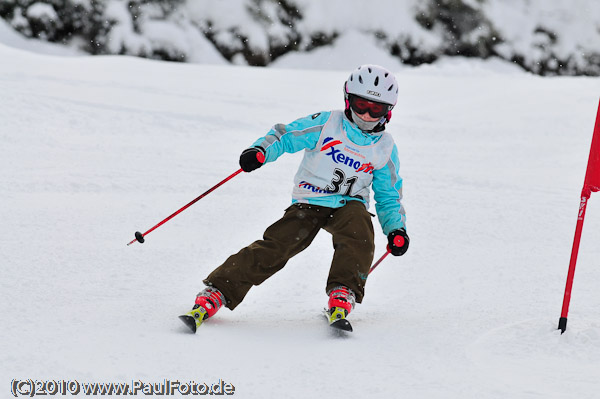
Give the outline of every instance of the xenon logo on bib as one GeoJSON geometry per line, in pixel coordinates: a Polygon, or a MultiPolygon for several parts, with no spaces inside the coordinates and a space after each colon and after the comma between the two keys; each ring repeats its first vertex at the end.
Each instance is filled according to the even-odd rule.
{"type": "Polygon", "coordinates": [[[324,140],[320,152],[328,150],[330,151],[324,155],[330,156],[334,163],[339,164],[343,164],[355,169],[356,172],[362,172],[372,174],[374,169],[374,167],[370,162],[366,163],[356,160],[350,156],[345,154],[341,150],[334,148],[338,144],[342,144],[342,142],[338,140],[334,140],[332,137],[328,137],[324,140]]]}

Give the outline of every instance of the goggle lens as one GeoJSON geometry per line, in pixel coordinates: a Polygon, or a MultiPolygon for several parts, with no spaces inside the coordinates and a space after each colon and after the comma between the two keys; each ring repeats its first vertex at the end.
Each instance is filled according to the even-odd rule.
{"type": "Polygon", "coordinates": [[[389,112],[391,107],[386,104],[370,101],[361,97],[350,95],[349,100],[351,108],[358,114],[364,114],[368,112],[371,117],[376,118],[380,118],[384,116],[389,112]]]}

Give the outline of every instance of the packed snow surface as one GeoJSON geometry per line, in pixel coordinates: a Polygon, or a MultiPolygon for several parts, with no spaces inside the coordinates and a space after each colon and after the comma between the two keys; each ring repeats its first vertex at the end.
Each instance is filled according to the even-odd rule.
{"type": "MultiPolygon", "coordinates": [[[[496,61],[470,63],[456,58],[433,66],[411,69],[392,66],[402,89],[389,129],[399,148],[411,247],[405,257],[388,257],[369,278],[365,300],[349,315],[356,331],[346,338],[332,336],[320,311],[328,301],[323,289],[333,251],[329,234],[321,231],[311,247],[291,260],[279,274],[251,291],[236,311],[222,310],[193,336],[176,317],[190,308],[203,278],[228,256],[257,239],[290,203],[291,182],[302,154],[288,155],[252,173],[239,175],[146,237],[146,243],[126,246],[136,230],[145,231],[239,168],[238,154],[275,124],[343,105],[341,86],[350,71],[322,71],[310,54],[293,62],[309,69],[274,69],[165,63],[124,57],[63,57],[36,55],[0,45],[0,252],[3,256],[0,283],[0,396],[9,398],[12,379],[75,380],[82,382],[189,381],[213,383],[221,379],[235,386],[235,398],[598,398],[600,384],[600,194],[591,195],[573,290],[567,333],[562,335],[556,330],[591,137],[600,93],[598,78],[538,78],[496,61]]],[[[386,239],[376,223],[376,259],[385,252],[386,239]]]]}

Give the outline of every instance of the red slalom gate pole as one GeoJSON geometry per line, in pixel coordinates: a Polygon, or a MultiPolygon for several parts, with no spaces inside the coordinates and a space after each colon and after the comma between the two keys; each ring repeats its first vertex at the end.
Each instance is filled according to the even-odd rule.
{"type": "MultiPolygon", "coordinates": [[[[377,260],[369,270],[369,274],[371,274],[374,270],[391,252],[391,251],[388,244],[386,252],[378,261],[377,260]]],[[[396,236],[394,239],[394,243],[395,245],[400,247],[404,245],[404,238],[400,236],[396,236]]]]}
{"type": "Polygon", "coordinates": [[[578,253],[587,204],[592,192],[596,191],[600,191],[600,104],[599,104],[591,147],[583,190],[582,190],[579,210],[569,267],[566,284],[561,315],[558,328],[561,330],[561,334],[565,332],[567,324],[567,319],[575,270],[578,253]]]}
{"type": "Polygon", "coordinates": [[[590,196],[590,192],[584,188],[581,197],[580,207],[572,250],[566,284],[561,315],[558,328],[563,334],[566,329],[568,313],[575,270],[579,248],[582,230],[584,221],[587,202],[590,196]]]}

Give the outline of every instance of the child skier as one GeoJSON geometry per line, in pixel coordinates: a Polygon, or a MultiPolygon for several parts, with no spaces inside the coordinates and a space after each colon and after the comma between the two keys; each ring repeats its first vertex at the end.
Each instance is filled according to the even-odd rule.
{"type": "Polygon", "coordinates": [[[332,234],[335,250],[326,286],[330,324],[334,323],[342,329],[351,330],[350,324],[345,319],[357,302],[362,303],[366,281],[374,255],[374,230],[368,210],[370,195],[369,186],[373,187],[376,211],[383,231],[388,237],[388,248],[394,256],[401,256],[408,250],[409,241],[405,227],[405,213],[401,204],[402,190],[397,149],[391,135],[384,131],[398,96],[398,84],[393,74],[378,65],[363,65],[351,73],[344,85],[345,110],[321,112],[299,119],[287,125],[278,124],[241,154],[239,163],[244,172],[251,172],[277,159],[284,153],[294,153],[304,149],[304,157],[294,180],[292,205],[285,210],[284,216],[265,231],[263,239],[255,242],[230,257],[203,281],[207,287],[196,296],[194,308],[181,318],[193,331],[223,306],[232,310],[240,304],[251,287],[260,284],[282,268],[289,259],[308,247],[318,232],[323,229],[332,234]]]}

